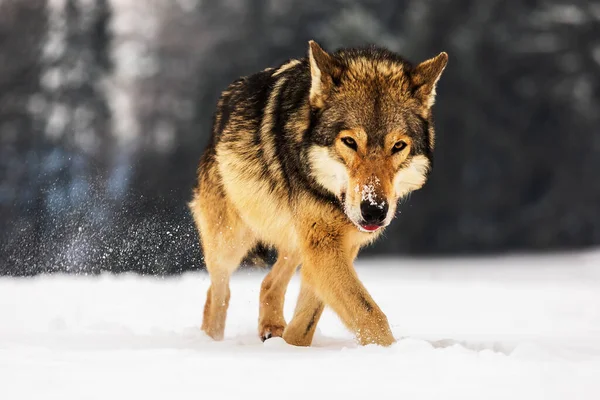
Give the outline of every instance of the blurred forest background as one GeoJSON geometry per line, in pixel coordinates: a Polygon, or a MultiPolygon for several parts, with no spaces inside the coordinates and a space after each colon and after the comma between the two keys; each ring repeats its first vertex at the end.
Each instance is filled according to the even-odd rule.
{"type": "Polygon", "coordinates": [[[438,138],[435,169],[427,186],[413,195],[382,240],[361,254],[365,257],[374,255],[445,256],[517,252],[544,252],[583,248],[600,245],[600,1],[521,0],[157,0],[0,0],[0,274],[25,275],[56,271],[96,273],[102,270],[168,274],[203,267],[194,226],[186,206],[194,181],[197,162],[208,139],[212,113],[221,90],[233,79],[306,54],[308,40],[315,39],[328,51],[343,46],[374,44],[385,46],[416,62],[446,51],[451,58],[439,85],[435,110],[438,138]]]}

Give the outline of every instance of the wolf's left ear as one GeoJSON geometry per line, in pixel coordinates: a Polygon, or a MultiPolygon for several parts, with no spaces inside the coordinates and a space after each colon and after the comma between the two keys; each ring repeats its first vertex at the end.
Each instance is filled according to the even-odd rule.
{"type": "Polygon", "coordinates": [[[420,100],[428,107],[432,107],[435,101],[437,83],[448,62],[448,55],[446,52],[442,52],[437,56],[421,63],[416,66],[411,73],[411,81],[415,95],[420,100]]]}
{"type": "Polygon", "coordinates": [[[309,50],[308,54],[309,58],[311,75],[310,104],[317,109],[323,107],[334,85],[334,78],[340,73],[340,69],[333,58],[326,52],[315,42],[311,40],[309,43],[309,50]]]}

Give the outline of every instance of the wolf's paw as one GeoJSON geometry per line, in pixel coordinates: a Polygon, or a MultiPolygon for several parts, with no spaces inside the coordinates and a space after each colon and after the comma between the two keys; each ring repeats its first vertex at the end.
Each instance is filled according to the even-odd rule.
{"type": "Polygon", "coordinates": [[[284,324],[260,324],[259,329],[259,336],[263,342],[273,337],[282,337],[285,326],[284,324]]]}
{"type": "Polygon", "coordinates": [[[378,321],[381,323],[377,324],[374,324],[366,326],[361,329],[357,330],[357,336],[361,345],[368,345],[373,344],[381,346],[390,346],[396,342],[396,340],[393,335],[385,317],[381,317],[378,321]]]}
{"type": "Polygon", "coordinates": [[[224,338],[224,330],[222,329],[213,329],[206,327],[202,327],[202,331],[211,338],[216,341],[222,341],[224,338]]]}

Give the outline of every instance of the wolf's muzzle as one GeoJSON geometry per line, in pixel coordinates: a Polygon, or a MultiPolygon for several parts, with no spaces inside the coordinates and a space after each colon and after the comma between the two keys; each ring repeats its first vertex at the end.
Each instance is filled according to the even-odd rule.
{"type": "Polygon", "coordinates": [[[377,204],[368,200],[361,202],[360,206],[362,218],[365,226],[380,226],[384,221],[386,219],[389,208],[387,201],[381,204],[377,204]]]}

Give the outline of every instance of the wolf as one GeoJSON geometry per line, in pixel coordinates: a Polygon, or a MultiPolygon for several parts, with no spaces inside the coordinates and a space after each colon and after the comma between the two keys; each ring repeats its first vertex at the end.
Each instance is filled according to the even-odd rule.
{"type": "Polygon", "coordinates": [[[204,307],[202,330],[215,340],[223,340],[230,295],[229,280],[242,260],[259,245],[276,249],[277,259],[261,284],[257,334],[263,340],[281,336],[289,345],[310,346],[325,305],[330,307],[353,334],[360,345],[371,344],[389,346],[395,342],[387,318],[360,280],[352,265],[360,249],[376,240],[394,218],[399,201],[425,184],[431,172],[435,138],[432,110],[438,81],[447,64],[448,56],[445,52],[415,65],[388,49],[375,46],[344,48],[329,53],[311,39],[305,58],[294,59],[234,81],[221,93],[213,119],[211,139],[200,158],[192,199],[188,203],[198,235],[211,282],[204,307]],[[282,313],[287,285],[299,267],[301,286],[292,320],[287,324],[282,313]]]}

